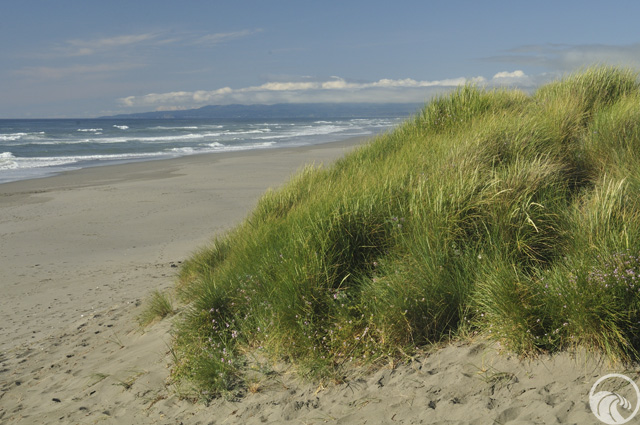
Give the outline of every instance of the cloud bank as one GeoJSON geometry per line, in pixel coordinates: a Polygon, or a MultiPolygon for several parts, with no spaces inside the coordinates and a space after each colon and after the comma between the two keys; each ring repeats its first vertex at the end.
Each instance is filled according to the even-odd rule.
{"type": "Polygon", "coordinates": [[[386,102],[390,103],[407,102],[424,102],[434,95],[468,83],[486,86],[512,86],[531,89],[537,82],[520,70],[512,72],[499,72],[489,79],[479,76],[470,78],[462,77],[442,80],[422,81],[409,78],[403,79],[382,79],[372,82],[364,82],[352,81],[336,76],[323,80],[313,80],[308,78],[298,81],[267,82],[261,85],[238,88],[225,87],[213,90],[181,91],[162,93],[153,93],[141,96],[130,96],[119,99],[120,104],[129,108],[152,108],[164,110],[182,108],[190,108],[212,104],[255,104],[329,102],[386,102]]]}

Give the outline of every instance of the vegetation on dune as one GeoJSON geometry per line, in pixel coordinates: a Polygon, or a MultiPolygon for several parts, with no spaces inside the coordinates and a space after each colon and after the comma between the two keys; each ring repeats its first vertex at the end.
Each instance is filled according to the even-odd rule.
{"type": "Polygon", "coordinates": [[[150,324],[156,320],[161,319],[174,314],[175,312],[171,299],[169,295],[158,290],[154,290],[150,295],[143,310],[137,318],[139,323],[143,327],[150,324]]]}
{"type": "Polygon", "coordinates": [[[460,335],[482,334],[523,355],[581,346],[606,353],[612,360],[636,360],[640,343],[640,89],[635,71],[598,66],[545,86],[530,95],[510,90],[486,90],[468,85],[427,104],[420,113],[327,168],[306,168],[280,189],[266,193],[244,223],[192,257],[181,270],[178,292],[188,306],[176,326],[174,378],[191,383],[201,396],[210,397],[243,385],[243,369],[255,358],[292,362],[301,375],[316,378],[331,376],[348,364],[386,360],[410,354],[418,348],[460,335]]]}

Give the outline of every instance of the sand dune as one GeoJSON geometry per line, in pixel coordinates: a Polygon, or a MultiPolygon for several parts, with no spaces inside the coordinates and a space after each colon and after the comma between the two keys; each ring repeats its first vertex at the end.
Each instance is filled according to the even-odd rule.
{"type": "MultiPolygon", "coordinates": [[[[305,163],[330,162],[361,141],[352,140],[313,147],[223,154],[87,169],[49,178],[0,185],[0,343],[0,424],[88,424],[97,423],[140,424],[333,423],[340,424],[437,423],[599,423],[589,408],[588,392],[598,377],[615,370],[585,353],[569,353],[528,362],[515,358],[484,341],[461,343],[422,354],[406,364],[385,366],[375,371],[354,371],[346,382],[319,387],[294,380],[292,372],[283,367],[261,381],[257,393],[247,393],[235,400],[217,400],[208,406],[181,399],[173,387],[166,385],[170,363],[170,319],[141,330],[134,320],[148,291],[171,287],[179,263],[213,236],[240,221],[267,187],[278,186],[305,163]]],[[[617,368],[621,372],[638,381],[638,372],[617,368]]]]}

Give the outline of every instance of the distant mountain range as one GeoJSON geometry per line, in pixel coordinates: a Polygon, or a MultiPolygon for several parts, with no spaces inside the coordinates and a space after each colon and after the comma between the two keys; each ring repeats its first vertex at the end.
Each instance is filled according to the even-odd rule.
{"type": "Polygon", "coordinates": [[[314,103],[290,104],[257,105],[214,105],[206,106],[196,109],[169,111],[162,111],[115,115],[101,118],[146,119],[198,119],[202,118],[233,119],[266,119],[273,118],[277,119],[290,118],[297,119],[361,118],[404,117],[414,114],[424,105],[416,103],[314,103]]]}

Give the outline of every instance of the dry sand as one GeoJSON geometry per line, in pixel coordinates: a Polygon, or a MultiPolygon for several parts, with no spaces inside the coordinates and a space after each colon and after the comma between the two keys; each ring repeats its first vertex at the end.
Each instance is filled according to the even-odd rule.
{"type": "MultiPolygon", "coordinates": [[[[304,164],[332,161],[357,144],[360,139],[311,147],[221,154],[86,169],[53,177],[0,185],[0,424],[155,424],[334,423],[339,424],[444,423],[599,423],[588,408],[588,392],[597,378],[613,370],[586,354],[567,354],[523,362],[482,341],[454,345],[418,356],[408,364],[389,366],[338,385],[318,387],[296,381],[290,371],[282,370],[260,384],[259,391],[234,401],[217,400],[207,406],[182,400],[166,382],[170,364],[170,319],[141,330],[135,321],[148,292],[172,286],[179,263],[217,234],[241,221],[266,188],[280,185],[304,164]]],[[[615,369],[640,382],[637,371],[615,369]]]]}

